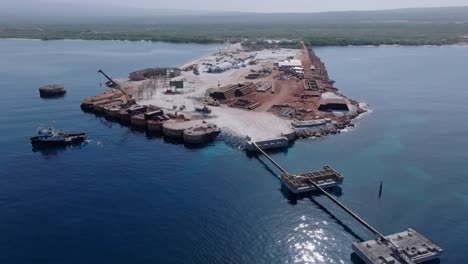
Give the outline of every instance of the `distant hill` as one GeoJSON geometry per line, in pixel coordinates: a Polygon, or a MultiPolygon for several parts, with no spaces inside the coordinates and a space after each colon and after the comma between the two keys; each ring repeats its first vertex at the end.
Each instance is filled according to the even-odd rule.
{"type": "Polygon", "coordinates": [[[19,5],[14,1],[3,2],[0,11],[0,38],[29,38],[46,40],[67,39],[156,41],[206,43],[220,43],[228,41],[241,41],[247,39],[254,45],[258,45],[257,41],[271,38],[292,40],[280,44],[286,47],[297,47],[299,38],[316,46],[344,45],[431,45],[464,44],[468,43],[468,7],[421,8],[374,11],[357,11],[310,13],[265,13],[197,11],[165,9],[142,9],[117,6],[48,3],[47,0],[35,0],[31,5],[19,5]]]}
{"type": "Polygon", "coordinates": [[[109,23],[130,24],[343,24],[390,23],[423,24],[429,24],[433,23],[440,24],[456,23],[461,24],[468,23],[468,6],[458,7],[418,8],[374,11],[352,11],[309,13],[257,13],[237,12],[176,10],[172,9],[149,9],[129,8],[117,6],[53,3],[42,0],[38,0],[30,5],[18,4],[13,1],[4,2],[0,11],[0,23],[5,24],[26,23],[71,24],[79,23],[84,24],[109,23]]]}

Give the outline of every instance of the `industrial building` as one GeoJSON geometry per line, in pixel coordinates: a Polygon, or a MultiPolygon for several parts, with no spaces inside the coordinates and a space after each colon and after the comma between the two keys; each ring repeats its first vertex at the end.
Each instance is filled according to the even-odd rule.
{"type": "Polygon", "coordinates": [[[304,74],[304,68],[302,63],[301,60],[293,59],[289,59],[287,60],[278,62],[276,65],[279,69],[285,72],[293,75],[299,78],[303,78],[304,74]]]}

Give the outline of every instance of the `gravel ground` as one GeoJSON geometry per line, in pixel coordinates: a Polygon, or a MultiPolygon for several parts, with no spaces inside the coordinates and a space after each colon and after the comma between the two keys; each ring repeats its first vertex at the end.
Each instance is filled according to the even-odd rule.
{"type": "MultiPolygon", "coordinates": [[[[139,104],[149,104],[172,110],[174,105],[179,108],[183,104],[188,112],[194,111],[194,107],[200,105],[198,99],[203,97],[208,89],[218,87],[218,83],[222,86],[248,81],[244,78],[252,69],[259,70],[266,66],[272,67],[274,62],[285,59],[290,56],[300,58],[302,51],[290,49],[269,50],[265,50],[257,52],[242,52],[240,44],[234,44],[220,51],[221,53],[213,54],[181,66],[182,68],[195,63],[199,64],[200,75],[194,75],[192,71],[182,72],[182,75],[174,79],[177,80],[184,80],[184,86],[183,93],[179,94],[164,94],[164,89],[156,90],[153,96],[150,99],[138,101],[139,104]],[[222,73],[209,73],[205,72],[205,66],[201,63],[207,63],[216,64],[216,58],[222,58],[221,61],[231,59],[228,55],[232,55],[236,58],[245,58],[256,53],[257,65],[248,65],[244,68],[228,70],[222,73]]],[[[263,140],[281,137],[281,133],[287,133],[291,131],[290,126],[290,121],[282,119],[269,112],[255,112],[221,106],[219,107],[210,107],[212,111],[211,117],[208,121],[227,131],[231,131],[238,136],[244,137],[248,136],[254,140],[263,140]]]]}

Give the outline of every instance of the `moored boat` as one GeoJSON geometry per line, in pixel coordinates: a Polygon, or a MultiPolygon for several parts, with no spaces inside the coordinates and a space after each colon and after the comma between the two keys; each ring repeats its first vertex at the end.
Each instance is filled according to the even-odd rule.
{"type": "Polygon", "coordinates": [[[46,85],[48,86],[43,86],[39,88],[40,97],[46,98],[49,97],[57,97],[62,96],[66,94],[66,90],[64,86],[62,85],[46,85]]]}
{"type": "Polygon", "coordinates": [[[55,129],[51,127],[49,128],[39,128],[37,131],[37,136],[31,138],[31,144],[34,146],[62,146],[80,143],[86,139],[86,134],[84,133],[71,134],[67,134],[59,130],[55,129]]]}

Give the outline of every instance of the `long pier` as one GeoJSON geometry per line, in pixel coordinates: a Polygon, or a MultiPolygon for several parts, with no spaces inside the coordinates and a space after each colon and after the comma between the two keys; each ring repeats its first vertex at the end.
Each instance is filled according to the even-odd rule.
{"type": "MultiPolygon", "coordinates": [[[[433,259],[438,258],[441,254],[443,250],[431,241],[413,229],[409,229],[403,232],[387,236],[385,236],[375,228],[373,227],[354,212],[326,191],[322,186],[311,179],[306,179],[314,188],[322,193],[372,233],[378,237],[376,240],[372,240],[361,243],[354,242],[352,247],[355,252],[365,263],[372,264],[410,264],[419,263],[433,259]]],[[[269,160],[285,175],[289,177],[301,177],[289,173],[278,163],[263,150],[254,142],[250,143],[269,160]]],[[[281,179],[284,184],[288,185],[283,175],[281,179]]]]}
{"type": "Polygon", "coordinates": [[[256,142],[252,142],[252,145],[259,151],[268,159],[283,173],[287,173],[287,171],[272,158],[263,150],[258,146],[256,142]]]}

